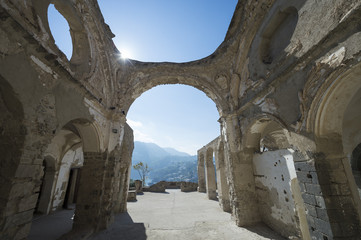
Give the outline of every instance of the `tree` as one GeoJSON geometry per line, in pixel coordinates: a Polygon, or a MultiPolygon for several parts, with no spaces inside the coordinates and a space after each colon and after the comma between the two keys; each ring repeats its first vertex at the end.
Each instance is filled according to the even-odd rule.
{"type": "Polygon", "coordinates": [[[151,169],[147,166],[149,165],[142,163],[144,162],[139,162],[138,164],[134,165],[133,166],[133,167],[138,173],[142,181],[142,185],[144,186],[145,185],[145,181],[147,177],[147,176],[151,169]]]}

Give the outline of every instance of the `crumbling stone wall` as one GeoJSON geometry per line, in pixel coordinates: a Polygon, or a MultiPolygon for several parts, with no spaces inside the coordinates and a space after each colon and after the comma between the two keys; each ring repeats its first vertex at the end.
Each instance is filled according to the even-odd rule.
{"type": "MultiPolygon", "coordinates": [[[[214,53],[198,61],[180,64],[168,63],[144,63],[132,60],[119,62],[118,52],[112,41],[113,34],[105,23],[95,0],[16,0],[1,0],[0,6],[0,108],[3,113],[0,118],[1,161],[0,216],[0,239],[26,239],[41,184],[43,161],[50,153],[57,162],[71,143],[81,144],[84,154],[84,172],[80,179],[79,197],[84,200],[77,208],[74,226],[87,227],[86,235],[108,226],[118,203],[126,200],[126,183],[129,179],[128,158],[119,153],[124,143],[132,142],[131,138],[123,138],[122,132],[126,127],[126,114],[136,98],[149,89],[160,84],[186,84],[205,92],[215,103],[219,112],[224,153],[225,173],[232,216],[238,226],[247,226],[261,221],[252,161],[262,142],[272,147],[287,143],[300,157],[295,165],[306,210],[309,237],[327,239],[358,239],[360,235],[361,202],[349,162],[352,151],[361,141],[361,130],[357,122],[360,118],[359,104],[361,61],[360,30],[361,2],[356,0],[313,1],[309,0],[285,0],[239,1],[224,41],[214,53]],[[50,31],[46,12],[51,1],[68,22],[74,46],[73,56],[69,61],[56,45],[50,31]],[[284,135],[275,130],[270,136],[262,135],[270,126],[267,121],[278,122],[284,135]],[[90,189],[85,189],[85,182],[90,183],[90,189]]],[[[308,235],[301,225],[302,238],[308,235]]],[[[125,152],[132,152],[130,145],[125,152]]]]}
{"type": "Polygon", "coordinates": [[[188,192],[197,191],[198,185],[197,183],[189,182],[183,182],[185,181],[177,182],[173,182],[161,181],[148,187],[143,187],[143,191],[156,192],[165,192],[166,189],[181,189],[182,192],[188,192]]]}

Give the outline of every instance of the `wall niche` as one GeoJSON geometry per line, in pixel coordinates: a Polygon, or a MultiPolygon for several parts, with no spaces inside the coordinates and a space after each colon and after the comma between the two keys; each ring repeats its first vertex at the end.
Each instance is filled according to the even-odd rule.
{"type": "Polygon", "coordinates": [[[263,33],[261,42],[260,47],[260,55],[261,61],[265,64],[271,64],[274,60],[278,58],[284,54],[284,50],[289,44],[296,27],[298,20],[298,10],[294,7],[288,7],[287,9],[281,10],[272,17],[265,29],[263,33]]]}

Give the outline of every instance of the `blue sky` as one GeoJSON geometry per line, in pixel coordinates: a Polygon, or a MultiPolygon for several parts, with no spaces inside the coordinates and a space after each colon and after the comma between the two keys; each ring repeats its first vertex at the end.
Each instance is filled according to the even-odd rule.
{"type": "MultiPolygon", "coordinates": [[[[172,62],[186,62],[203,58],[214,52],[224,39],[237,2],[237,0],[102,0],[98,2],[106,22],[116,36],[113,40],[119,50],[130,58],[141,61],[161,62],[165,61],[172,62]]],[[[215,104],[202,92],[192,87],[181,85],[167,85],[156,87],[142,94],[133,104],[128,113],[127,118],[135,133],[135,140],[153,142],[163,147],[171,147],[195,155],[197,150],[215,138],[219,135],[219,125],[217,121],[219,117],[215,104]]],[[[63,52],[70,58],[72,50],[70,34],[64,34],[69,32],[69,28],[66,22],[51,5],[48,12],[49,16],[49,24],[56,43],[63,52]]]]}

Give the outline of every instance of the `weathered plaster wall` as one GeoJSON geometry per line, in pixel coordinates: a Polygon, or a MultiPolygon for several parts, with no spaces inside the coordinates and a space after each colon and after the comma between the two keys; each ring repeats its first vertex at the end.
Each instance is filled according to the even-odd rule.
{"type": "Polygon", "coordinates": [[[294,151],[284,150],[275,150],[277,151],[272,151],[255,154],[253,159],[256,191],[258,196],[258,200],[260,209],[260,213],[263,221],[272,228],[286,237],[301,237],[299,222],[299,218],[296,209],[295,203],[293,199],[295,189],[292,189],[292,182],[297,178],[294,166],[292,152],[294,151]]]}
{"type": "Polygon", "coordinates": [[[56,186],[54,192],[52,207],[53,212],[54,211],[58,209],[62,208],[64,201],[65,196],[69,181],[69,176],[71,168],[78,168],[82,167],[84,159],[83,158],[83,152],[81,147],[75,149],[71,149],[68,151],[66,153],[58,166],[59,166],[59,169],[57,173],[56,186]]]}

